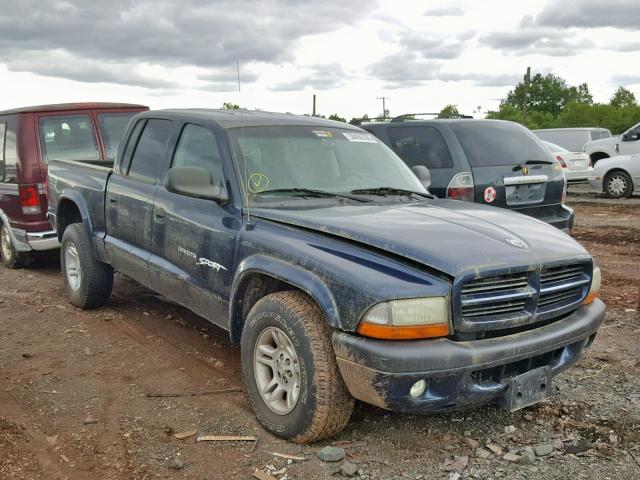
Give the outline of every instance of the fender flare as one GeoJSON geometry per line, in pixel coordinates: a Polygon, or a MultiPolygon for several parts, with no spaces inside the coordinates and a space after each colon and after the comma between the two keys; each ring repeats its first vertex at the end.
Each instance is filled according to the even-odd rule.
{"type": "Polygon", "coordinates": [[[79,210],[83,224],[89,237],[92,238],[93,234],[93,228],[86,204],[82,196],[74,190],[69,189],[62,192],[58,199],[56,207],[56,230],[58,235],[58,239],[61,243],[63,232],[59,229],[60,210],[62,205],[68,201],[72,202],[79,210]]]}
{"type": "Polygon", "coordinates": [[[237,269],[232,286],[229,307],[229,331],[231,339],[235,344],[239,342],[244,322],[242,315],[242,298],[251,275],[257,273],[269,276],[292,285],[308,294],[319,306],[323,312],[328,323],[335,328],[341,328],[341,323],[336,302],[334,296],[325,283],[318,275],[310,271],[286,262],[280,259],[263,255],[255,255],[242,260],[237,269]]]}

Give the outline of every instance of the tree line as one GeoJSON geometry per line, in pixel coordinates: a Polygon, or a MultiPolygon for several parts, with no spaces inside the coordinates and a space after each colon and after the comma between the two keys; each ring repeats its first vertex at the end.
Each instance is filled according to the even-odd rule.
{"type": "MultiPolygon", "coordinates": [[[[576,86],[569,85],[563,78],[553,74],[537,74],[530,81],[526,116],[522,115],[525,96],[525,85],[522,81],[509,92],[497,111],[489,111],[486,118],[508,120],[521,123],[531,129],[575,127],[600,127],[609,129],[614,134],[619,134],[640,121],[640,107],[633,92],[621,86],[615,92],[608,103],[595,103],[586,82],[576,86]]],[[[335,113],[326,117],[322,115],[316,116],[355,125],[381,118],[371,118],[366,114],[360,117],[353,117],[349,121],[335,113]]],[[[438,116],[442,118],[460,114],[456,105],[450,104],[443,107],[438,116]]],[[[223,108],[239,109],[239,105],[224,103],[223,108]]]]}

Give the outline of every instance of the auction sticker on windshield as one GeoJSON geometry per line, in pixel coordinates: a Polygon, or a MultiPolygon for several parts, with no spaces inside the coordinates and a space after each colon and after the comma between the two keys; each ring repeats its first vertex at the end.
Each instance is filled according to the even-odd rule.
{"type": "Polygon", "coordinates": [[[365,133],[347,132],[342,132],[345,137],[351,142],[362,143],[378,143],[374,136],[370,134],[365,133]]]}

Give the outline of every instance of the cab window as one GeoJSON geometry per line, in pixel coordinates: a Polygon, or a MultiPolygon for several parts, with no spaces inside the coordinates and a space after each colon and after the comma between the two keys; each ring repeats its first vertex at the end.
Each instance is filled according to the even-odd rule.
{"type": "Polygon", "coordinates": [[[208,129],[204,127],[192,124],[187,124],[183,129],[174,156],[172,167],[184,166],[205,168],[208,171],[213,182],[219,182],[222,178],[222,168],[221,159],[218,146],[215,135],[208,129]]]}
{"type": "Polygon", "coordinates": [[[171,134],[172,121],[163,119],[149,119],[146,123],[137,143],[130,164],[128,175],[144,182],[151,183],[157,183],[163,175],[164,162],[166,146],[171,134]]]}

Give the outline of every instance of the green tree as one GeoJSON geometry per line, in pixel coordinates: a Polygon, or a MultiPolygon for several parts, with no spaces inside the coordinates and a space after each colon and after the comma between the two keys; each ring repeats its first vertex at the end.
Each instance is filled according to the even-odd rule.
{"type": "Polygon", "coordinates": [[[233,109],[237,110],[241,108],[239,105],[231,103],[232,102],[224,102],[223,105],[223,109],[233,109]]]}
{"type": "Polygon", "coordinates": [[[369,121],[369,117],[368,114],[365,114],[361,117],[354,117],[347,123],[354,125],[359,125],[364,122],[369,121]]]}
{"type": "MultiPolygon", "coordinates": [[[[544,75],[538,74],[531,80],[527,105],[529,111],[547,112],[555,116],[559,115],[566,104],[572,102],[590,104],[594,102],[586,83],[580,85],[576,87],[568,85],[566,81],[560,77],[553,74],[544,75]]],[[[524,82],[520,82],[513,90],[509,92],[504,102],[520,110],[523,104],[525,87],[524,82]]]]}
{"type": "Polygon", "coordinates": [[[610,105],[617,108],[621,108],[632,107],[637,106],[637,102],[634,93],[625,88],[620,86],[615,92],[611,98],[610,105]]]}
{"type": "Polygon", "coordinates": [[[457,105],[451,104],[449,104],[442,108],[442,109],[439,113],[438,117],[436,118],[444,118],[457,115],[460,115],[457,105]]]}
{"type": "Polygon", "coordinates": [[[342,117],[341,117],[337,114],[332,114],[327,118],[330,120],[338,121],[340,122],[347,123],[346,119],[342,117]]]}

